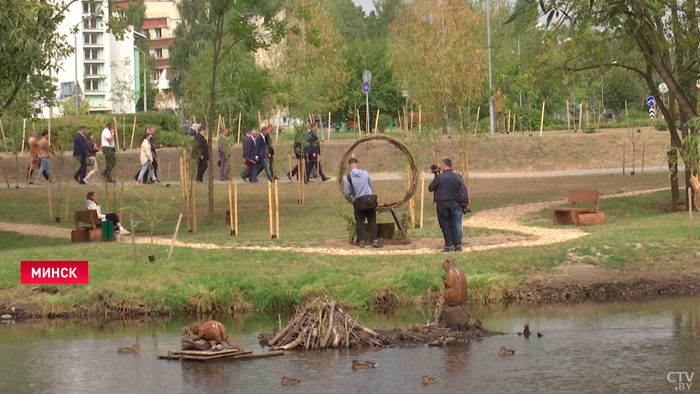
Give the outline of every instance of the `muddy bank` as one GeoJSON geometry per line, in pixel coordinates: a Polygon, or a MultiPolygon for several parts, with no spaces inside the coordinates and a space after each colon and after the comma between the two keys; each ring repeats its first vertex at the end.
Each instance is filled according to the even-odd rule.
{"type": "Polygon", "coordinates": [[[670,270],[656,271],[638,271],[610,270],[587,264],[573,264],[560,267],[555,274],[538,274],[531,277],[525,282],[517,287],[504,289],[502,299],[503,303],[514,302],[557,302],[590,300],[639,299],[659,295],[687,295],[699,293],[700,287],[700,269],[696,269],[681,271],[670,270]]]}

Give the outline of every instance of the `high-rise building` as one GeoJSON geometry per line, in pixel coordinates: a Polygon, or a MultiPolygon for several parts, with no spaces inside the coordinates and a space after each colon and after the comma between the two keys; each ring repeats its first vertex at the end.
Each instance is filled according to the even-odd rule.
{"type": "Polygon", "coordinates": [[[170,91],[169,81],[170,75],[169,47],[173,45],[174,31],[181,20],[177,7],[177,1],[152,1],[146,0],[144,3],[146,7],[146,17],[143,25],[144,33],[149,39],[149,43],[150,55],[155,58],[155,66],[152,77],[154,84],[158,89],[160,94],[167,95],[170,91]]]}
{"type": "MultiPolygon", "coordinates": [[[[136,32],[131,27],[124,35],[123,40],[119,40],[112,34],[106,31],[106,23],[110,14],[105,10],[109,3],[107,0],[78,1],[71,4],[65,13],[65,18],[59,28],[59,33],[68,37],[68,41],[73,43],[75,50],[72,55],[64,59],[59,72],[53,76],[57,82],[57,100],[70,98],[79,106],[88,105],[91,113],[134,112],[137,93],[121,101],[114,87],[121,85],[139,93],[140,82],[139,73],[141,60],[134,45],[136,39],[146,38],[143,34],[136,32]],[[125,83],[118,84],[119,80],[125,83]]],[[[61,114],[61,107],[55,107],[52,116],[70,116],[76,114],[61,114]]],[[[46,108],[42,110],[44,116],[48,116],[50,109],[46,108]]]]}

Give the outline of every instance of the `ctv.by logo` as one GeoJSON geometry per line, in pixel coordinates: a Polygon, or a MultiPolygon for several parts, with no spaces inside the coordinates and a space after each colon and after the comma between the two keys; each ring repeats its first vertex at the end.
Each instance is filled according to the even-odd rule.
{"type": "Polygon", "coordinates": [[[667,380],[672,383],[676,384],[675,390],[683,391],[690,390],[692,384],[692,380],[694,376],[694,372],[668,372],[667,375],[667,380]]]}

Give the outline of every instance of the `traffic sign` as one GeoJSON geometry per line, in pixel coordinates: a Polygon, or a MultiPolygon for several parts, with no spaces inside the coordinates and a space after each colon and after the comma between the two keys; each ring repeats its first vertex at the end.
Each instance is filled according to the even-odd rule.
{"type": "Polygon", "coordinates": [[[371,82],[372,78],[372,74],[371,71],[367,70],[363,72],[363,82],[371,82]]]}
{"type": "Polygon", "coordinates": [[[364,81],[362,85],[362,90],[364,93],[368,93],[370,90],[370,83],[368,81],[364,81]]]}
{"type": "Polygon", "coordinates": [[[654,119],[655,117],[655,111],[653,107],[650,107],[649,110],[649,115],[651,119],[654,119]]]}
{"type": "Polygon", "coordinates": [[[402,90],[402,97],[404,97],[404,98],[409,96],[409,91],[407,90],[402,90]]]}
{"type": "Polygon", "coordinates": [[[656,104],[655,97],[653,96],[649,96],[646,100],[647,106],[648,104],[651,108],[652,107],[656,104]]]}
{"type": "Polygon", "coordinates": [[[658,87],[659,91],[663,94],[667,93],[669,91],[668,87],[666,83],[661,83],[658,87]]]}
{"type": "Polygon", "coordinates": [[[700,89],[700,80],[699,78],[696,82],[696,88],[700,89]]]}

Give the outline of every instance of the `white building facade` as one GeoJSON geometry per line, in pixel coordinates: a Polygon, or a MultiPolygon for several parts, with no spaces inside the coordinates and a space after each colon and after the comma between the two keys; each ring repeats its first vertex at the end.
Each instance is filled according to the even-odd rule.
{"type": "MultiPolygon", "coordinates": [[[[54,77],[57,84],[57,100],[78,98],[79,106],[89,105],[91,113],[134,113],[141,81],[139,77],[140,59],[134,46],[135,38],[144,37],[139,33],[133,32],[133,28],[124,34],[124,39],[120,41],[113,35],[106,32],[106,21],[109,16],[108,1],[96,0],[98,1],[78,1],[71,4],[59,29],[59,33],[65,35],[75,47],[74,53],[62,61],[61,69],[54,77]],[[127,100],[119,103],[112,90],[117,80],[128,81],[129,86],[134,90],[135,94],[127,100]]],[[[63,114],[63,107],[54,107],[53,116],[72,116],[76,114],[63,114]]],[[[49,116],[50,108],[43,108],[42,112],[45,117],[49,116]]]]}

